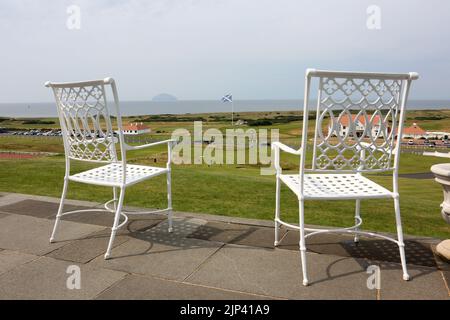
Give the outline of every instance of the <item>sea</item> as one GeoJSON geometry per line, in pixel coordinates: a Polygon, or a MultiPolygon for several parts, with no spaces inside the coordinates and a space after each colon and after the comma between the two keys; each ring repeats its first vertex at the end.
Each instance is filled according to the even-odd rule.
{"type": "MultiPolygon", "coordinates": [[[[122,116],[152,115],[157,114],[183,114],[231,112],[232,104],[219,101],[211,100],[180,100],[168,102],[144,101],[124,101],[120,102],[120,109],[122,116]]],[[[24,118],[47,117],[57,117],[57,111],[54,102],[42,102],[40,103],[0,103],[0,117],[19,117],[24,118]]],[[[289,111],[302,110],[302,100],[234,100],[233,105],[235,113],[241,112],[272,111],[289,111]]],[[[419,110],[450,109],[450,99],[448,100],[409,100],[407,106],[407,110],[419,110]]]]}

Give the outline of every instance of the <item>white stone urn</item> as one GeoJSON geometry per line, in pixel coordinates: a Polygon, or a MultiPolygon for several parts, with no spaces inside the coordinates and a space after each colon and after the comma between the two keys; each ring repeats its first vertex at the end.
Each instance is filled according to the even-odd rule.
{"type": "MultiPolygon", "coordinates": [[[[441,184],[443,188],[444,194],[444,200],[441,206],[441,212],[442,216],[447,223],[450,224],[450,163],[446,163],[444,164],[437,164],[432,166],[431,169],[432,173],[435,175],[435,181],[441,184]]],[[[443,240],[436,248],[437,252],[446,259],[450,261],[450,240],[443,240]]]]}

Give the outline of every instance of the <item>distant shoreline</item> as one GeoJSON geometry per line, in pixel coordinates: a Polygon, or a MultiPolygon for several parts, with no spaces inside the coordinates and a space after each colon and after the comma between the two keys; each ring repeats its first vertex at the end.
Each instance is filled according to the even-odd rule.
{"type": "MultiPolygon", "coordinates": [[[[157,115],[168,114],[179,115],[194,114],[217,113],[229,113],[231,110],[231,104],[222,102],[218,100],[179,100],[170,102],[142,101],[121,101],[120,109],[122,116],[157,115]]],[[[57,117],[57,112],[54,102],[44,102],[40,103],[0,103],[0,117],[25,118],[34,118],[57,117]]],[[[303,108],[303,100],[234,100],[234,106],[235,112],[280,112],[301,111],[303,108]]],[[[407,110],[450,110],[450,100],[409,100],[407,110]]],[[[312,100],[311,104],[312,110],[314,102],[312,100]]]]}

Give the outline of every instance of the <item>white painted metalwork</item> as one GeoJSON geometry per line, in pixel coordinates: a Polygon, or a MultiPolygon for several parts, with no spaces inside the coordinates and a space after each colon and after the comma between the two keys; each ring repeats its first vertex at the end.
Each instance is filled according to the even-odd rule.
{"type": "Polygon", "coordinates": [[[172,232],[171,160],[173,140],[168,140],[137,146],[125,144],[116,83],[112,78],[100,80],[66,83],[57,83],[47,82],[46,86],[52,88],[56,102],[62,132],[66,161],[66,170],[62,195],[59,207],[50,241],[54,241],[57,228],[62,216],[76,213],[94,211],[110,212],[115,214],[110,240],[105,255],[105,259],[110,258],[112,246],[117,230],[127,223],[129,214],[144,214],[167,213],[169,222],[169,232],[172,232]],[[162,174],[167,174],[168,208],[161,210],[142,212],[131,212],[123,210],[125,191],[127,187],[162,174]],[[79,210],[63,212],[69,181],[109,187],[113,188],[113,199],[105,203],[105,209],[79,210]],[[127,150],[137,150],[151,147],[163,144],[168,144],[168,160],[165,168],[127,164],[126,156],[127,150]],[[93,169],[71,175],[71,160],[94,162],[102,165],[93,169]],[[108,85],[112,90],[114,106],[114,119],[110,112],[107,102],[106,91],[108,85]],[[117,132],[113,128],[112,119],[116,120],[117,132]],[[116,145],[120,146],[120,158],[117,151],[116,145]],[[119,224],[121,216],[123,220],[119,224]]]}
{"type": "Polygon", "coordinates": [[[278,142],[272,143],[276,172],[275,247],[279,244],[279,229],[281,225],[300,230],[300,248],[304,285],[308,285],[305,239],[313,235],[326,232],[349,233],[355,234],[355,242],[359,241],[359,234],[376,237],[395,242],[399,247],[404,280],[409,280],[406,264],[400,212],[398,184],[399,151],[405,113],[405,106],[412,81],[418,79],[418,73],[403,74],[326,71],[308,69],[306,73],[304,98],[302,139],[300,150],[295,150],[278,142]],[[304,200],[355,200],[355,226],[331,229],[305,227],[304,218],[304,200]],[[397,230],[397,239],[376,233],[359,231],[362,221],[360,213],[360,200],[390,198],[394,200],[394,206],[397,230]],[[288,224],[280,219],[280,193],[281,183],[285,184],[297,195],[299,203],[299,225],[288,224]],[[308,145],[308,123],[311,85],[314,78],[318,80],[318,93],[315,111],[315,126],[312,146],[308,145]],[[280,150],[300,156],[300,167],[299,174],[283,174],[280,165],[280,150]],[[363,173],[376,173],[390,170],[393,174],[393,190],[391,191],[364,176],[363,173]],[[310,165],[306,160],[306,151],[311,147],[313,156],[310,165]]]}

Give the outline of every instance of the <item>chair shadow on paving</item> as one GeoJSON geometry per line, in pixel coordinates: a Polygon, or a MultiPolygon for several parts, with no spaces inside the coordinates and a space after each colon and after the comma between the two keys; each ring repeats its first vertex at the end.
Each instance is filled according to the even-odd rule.
{"type": "Polygon", "coordinates": [[[199,228],[199,223],[190,222],[190,218],[182,218],[184,219],[174,220],[173,232],[169,233],[168,230],[168,221],[163,219],[160,223],[144,228],[137,229],[133,228],[127,230],[125,235],[133,239],[148,243],[145,249],[142,249],[138,252],[116,255],[112,258],[125,258],[129,257],[154,254],[151,249],[157,246],[157,253],[202,248],[205,246],[205,242],[197,239],[189,239],[186,236],[194,232],[199,228]]]}
{"type": "MultiPolygon", "coordinates": [[[[359,243],[354,243],[352,235],[330,233],[313,236],[307,239],[307,248],[309,252],[320,254],[342,257],[332,264],[350,258],[355,259],[365,271],[369,265],[376,265],[385,270],[401,270],[399,250],[397,244],[387,240],[361,237],[359,243]]],[[[274,229],[269,227],[251,226],[218,222],[210,222],[200,227],[187,237],[205,240],[267,248],[273,248],[274,234],[274,229]]],[[[438,268],[430,243],[419,239],[405,240],[406,259],[408,266],[416,271],[414,278],[433,272],[438,268]]],[[[299,232],[292,230],[286,231],[283,227],[280,231],[281,242],[278,248],[299,251],[299,232]]],[[[328,276],[332,279],[331,270],[333,266],[328,265],[327,270],[328,276]]],[[[337,277],[350,276],[353,272],[348,273],[337,277]]]]}
{"type": "MultiPolygon", "coordinates": [[[[371,265],[376,265],[382,270],[397,270],[401,273],[401,263],[398,245],[388,240],[382,240],[365,238],[356,243],[352,239],[346,240],[342,240],[336,243],[328,243],[314,244],[310,247],[309,251],[321,254],[333,254],[343,256],[343,258],[331,263],[327,268],[328,280],[335,278],[331,274],[332,267],[347,257],[354,258],[365,271],[371,265]],[[340,246],[343,250],[339,252],[331,249],[336,246],[340,246]]],[[[418,278],[427,275],[436,271],[438,267],[430,244],[425,243],[415,240],[405,240],[405,251],[407,265],[409,270],[414,270],[414,274],[411,274],[411,279],[418,278]]],[[[346,274],[341,274],[337,277],[349,276],[355,272],[350,272],[346,274]]]]}
{"type": "MultiPolygon", "coordinates": [[[[362,258],[370,260],[381,261],[387,264],[393,264],[391,263],[401,264],[398,245],[388,240],[364,240],[357,244],[346,242],[343,243],[344,248],[348,251],[349,255],[355,258],[362,258]]],[[[425,244],[415,240],[405,240],[405,251],[407,263],[413,265],[435,268],[437,267],[433,252],[429,244],[425,244]]]]}
{"type": "MultiPolygon", "coordinates": [[[[255,247],[270,248],[274,248],[274,229],[270,227],[255,226],[231,223],[217,222],[209,222],[206,224],[201,226],[192,233],[188,235],[188,238],[201,239],[201,240],[212,241],[241,245],[255,247]]],[[[287,231],[283,229],[279,231],[281,238],[287,231]]]]}

